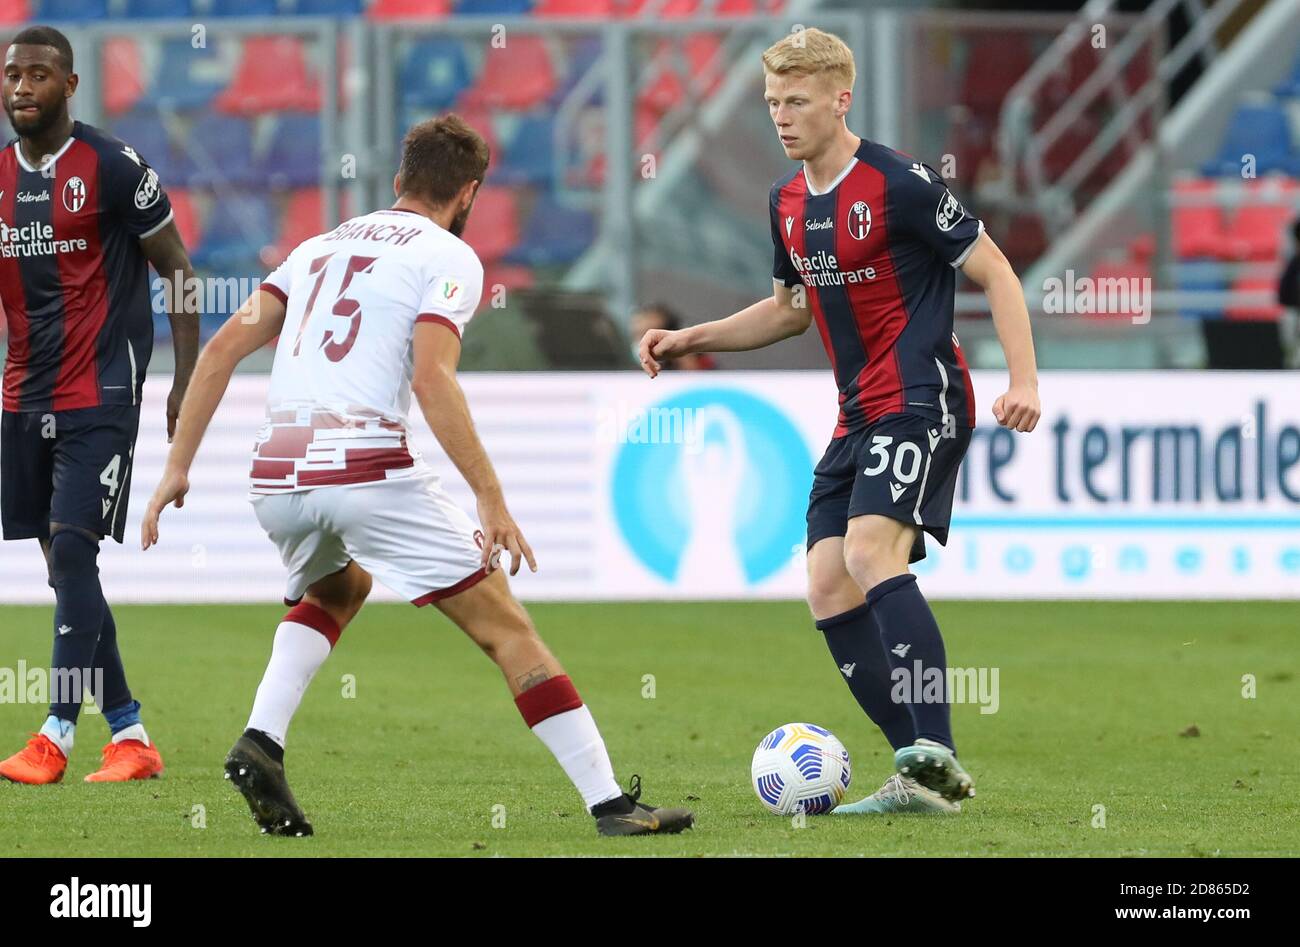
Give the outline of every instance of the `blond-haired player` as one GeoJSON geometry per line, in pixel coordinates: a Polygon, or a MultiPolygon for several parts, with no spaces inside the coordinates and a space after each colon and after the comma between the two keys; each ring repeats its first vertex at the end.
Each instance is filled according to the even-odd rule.
{"type": "Polygon", "coordinates": [[[141,528],[144,549],[158,542],[158,517],[168,503],[184,504],[193,457],[239,361],[278,337],[265,424],[258,437],[250,475],[253,507],[289,572],[286,604],[293,607],[276,630],[273,651],[246,729],[229,754],[225,769],[265,833],[301,836],[313,831],[286,784],[283,761],[286,732],[307,686],[367,597],[373,576],[417,606],[435,604],[498,664],[525,722],[554,754],[606,836],[679,832],[693,823],[690,811],[641,805],[638,777],[631,796],[620,791],[595,720],[513,596],[495,559],[508,549],[514,575],[524,559],[536,571],[533,553],[507,508],[499,481],[476,432],[456,375],[463,332],[481,300],[483,269],[473,250],[459,238],[490,160],[486,143],[467,123],[452,115],[414,125],[405,137],[393,207],[351,219],[297,247],[207,345],[197,365],[162,479],[150,502],[141,528]],[[441,446],[476,494],[479,526],[450,501],[408,437],[407,416],[412,393],[441,446]]]}
{"type": "Polygon", "coordinates": [[[924,532],[946,544],[957,474],[975,423],[974,397],[964,357],[953,333],[955,273],[958,268],[985,291],[1009,369],[1011,387],[992,404],[997,422],[1019,432],[1033,431],[1040,414],[1035,360],[1028,316],[1018,278],[979,220],[965,210],[929,165],[859,136],[846,127],[856,73],[852,52],[840,38],[816,29],[800,29],[764,52],[765,99],[785,154],[802,164],[770,190],[770,216],[774,253],[774,294],[724,319],[675,331],[651,330],[640,340],[641,365],[654,378],[663,360],[694,353],[751,350],[800,334],[816,322],[839,387],[839,416],[832,440],[816,470],[808,508],[808,598],[813,615],[853,696],[894,746],[896,772],[879,792],[836,812],[956,811],[960,799],[973,794],[971,777],[957,761],[944,682],[946,659],[941,633],[908,565],[925,556],[924,532]],[[896,683],[908,683],[905,702],[890,697],[896,683]]]}

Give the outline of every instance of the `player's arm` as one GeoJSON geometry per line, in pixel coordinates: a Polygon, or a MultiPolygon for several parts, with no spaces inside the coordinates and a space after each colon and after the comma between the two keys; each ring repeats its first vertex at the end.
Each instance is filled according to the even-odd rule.
{"type": "Polygon", "coordinates": [[[485,536],[481,565],[489,570],[496,566],[496,552],[506,548],[512,557],[511,574],[517,574],[521,561],[526,559],[531,570],[536,573],[537,567],[533,552],[507,508],[500,482],[474,427],[466,399],[456,377],[461,348],[460,335],[439,322],[417,322],[414,330],[412,391],[431,430],[448,456],[475,494],[480,522],[485,536]]]}
{"type": "Polygon", "coordinates": [[[169,222],[156,232],[140,240],[141,248],[149,262],[171,290],[165,294],[172,333],[174,353],[174,381],[167,403],[167,430],[169,442],[174,438],[177,418],[198,357],[199,339],[198,295],[184,292],[195,275],[180,234],[174,222],[169,222]],[[179,301],[181,311],[176,310],[179,301]]]}
{"type": "Polygon", "coordinates": [[[1005,427],[1022,432],[1033,431],[1041,415],[1036,362],[1030,321],[1021,284],[1009,262],[987,233],[982,233],[961,266],[963,273],[984,290],[1009,371],[1010,384],[1008,390],[994,402],[992,410],[997,421],[1005,427]]]}
{"type": "Polygon", "coordinates": [[[279,335],[285,319],[286,306],[278,297],[262,288],[255,292],[206,345],[196,364],[189,387],[181,407],[175,433],[162,477],[146,509],[141,529],[142,548],[146,549],[158,542],[158,523],[161,512],[170,502],[181,508],[189,488],[188,473],[203,437],[240,361],[267,344],[279,335]]]}
{"type": "Polygon", "coordinates": [[[661,360],[705,352],[744,351],[758,349],[804,332],[811,323],[811,311],[808,305],[806,292],[802,284],[790,287],[780,280],[774,280],[774,291],[772,296],[757,302],[723,319],[704,323],[674,331],[655,329],[647,332],[639,344],[639,358],[643,369],[653,378],[661,371],[661,360]]]}

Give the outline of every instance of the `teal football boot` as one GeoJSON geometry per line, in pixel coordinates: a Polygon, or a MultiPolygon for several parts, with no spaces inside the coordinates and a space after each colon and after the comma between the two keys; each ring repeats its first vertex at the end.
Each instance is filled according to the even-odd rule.
{"type": "Polygon", "coordinates": [[[902,813],[937,814],[960,813],[960,803],[949,801],[937,793],[922,786],[914,780],[895,773],[877,792],[855,803],[839,806],[833,810],[833,814],[883,814],[902,813]]]}
{"type": "Polygon", "coordinates": [[[974,796],[973,780],[960,764],[952,750],[937,742],[920,738],[911,746],[902,747],[896,751],[894,758],[896,770],[902,776],[912,779],[951,802],[974,796]]]}

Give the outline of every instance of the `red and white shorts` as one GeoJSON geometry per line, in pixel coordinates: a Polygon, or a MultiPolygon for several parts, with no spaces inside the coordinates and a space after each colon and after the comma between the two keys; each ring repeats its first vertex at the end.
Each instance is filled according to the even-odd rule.
{"type": "Polygon", "coordinates": [[[289,574],[285,598],[286,604],[296,604],[313,583],[346,567],[353,560],[380,582],[419,607],[466,590],[486,576],[480,565],[482,535],[468,515],[448,498],[434,474],[418,475],[366,483],[322,487],[298,492],[252,496],[251,501],[258,520],[276,545],[289,574]]]}

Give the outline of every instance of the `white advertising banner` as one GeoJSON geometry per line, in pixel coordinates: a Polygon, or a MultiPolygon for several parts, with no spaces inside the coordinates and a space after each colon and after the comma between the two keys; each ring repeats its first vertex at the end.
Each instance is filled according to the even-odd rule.
{"type": "MultiPolygon", "coordinates": [[[[948,547],[927,539],[929,556],[914,567],[931,598],[1300,598],[1300,379],[1286,373],[1054,372],[1041,377],[1044,418],[1030,436],[998,429],[989,408],[1006,383],[1002,372],[974,373],[979,422],[960,478],[948,547]]],[[[834,427],[836,394],[829,372],[667,373],[654,380],[631,373],[468,373],[461,378],[483,440],[501,475],[511,509],[536,551],[541,571],[511,580],[525,600],[800,598],[804,593],[804,520],[812,472],[834,427]]],[[[139,519],[166,457],[163,403],[169,379],[149,378],[135,457],[126,547],[107,542],[100,560],[105,591],[112,602],[219,602],[279,600],[285,573],[246,501],[252,439],[262,419],[267,376],[235,378],[195,463],[186,507],[165,512],[159,548],[139,551],[139,519]]],[[[38,545],[29,541],[0,544],[0,603],[52,602],[38,545]]],[[[472,514],[474,499],[419,418],[413,435],[454,499],[472,514]]],[[[376,586],[375,598],[395,598],[376,586]]]]}

